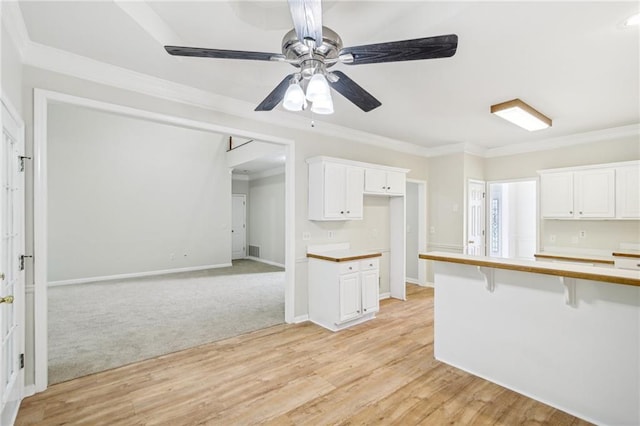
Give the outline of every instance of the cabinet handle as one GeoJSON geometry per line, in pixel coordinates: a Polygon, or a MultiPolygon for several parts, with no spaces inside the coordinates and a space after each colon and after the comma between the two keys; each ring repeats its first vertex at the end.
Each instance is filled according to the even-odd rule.
{"type": "Polygon", "coordinates": [[[366,310],[368,309],[363,309],[364,312],[368,311],[366,310]]]}
{"type": "Polygon", "coordinates": [[[581,211],[578,213],[581,215],[584,213],[581,211]]]}
{"type": "Polygon", "coordinates": [[[344,214],[344,211],[341,211],[340,214],[344,214]]]}
{"type": "Polygon", "coordinates": [[[569,214],[573,214],[573,211],[569,211],[569,214]]]}
{"type": "Polygon", "coordinates": [[[352,267],[349,267],[349,270],[352,270],[352,267]]]}
{"type": "Polygon", "coordinates": [[[386,188],[389,190],[392,188],[389,186],[386,188]]]}
{"type": "MultiPolygon", "coordinates": [[[[369,264],[370,267],[374,266],[372,265],[374,264],[369,264]]],[[[639,264],[639,266],[640,266],[640,265],[639,264]]]]}
{"type": "Polygon", "coordinates": [[[359,309],[358,311],[357,309],[357,313],[360,313],[359,309]]]}
{"type": "Polygon", "coordinates": [[[350,211],[345,212],[348,214],[350,214],[350,211]]]}

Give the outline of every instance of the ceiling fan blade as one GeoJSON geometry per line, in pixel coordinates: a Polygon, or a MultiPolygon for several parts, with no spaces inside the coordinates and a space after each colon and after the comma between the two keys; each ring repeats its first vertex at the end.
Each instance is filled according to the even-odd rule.
{"type": "Polygon", "coordinates": [[[322,8],[320,0],[288,0],[289,6],[297,37],[302,42],[307,39],[315,40],[315,47],[320,47],[323,41],[322,30],[322,8]]]}
{"type": "Polygon", "coordinates": [[[290,74],[283,79],[276,87],[255,109],[255,111],[270,111],[282,101],[288,87],[293,74],[290,74]]]}
{"type": "Polygon", "coordinates": [[[382,102],[380,102],[368,92],[340,71],[335,71],[331,73],[339,79],[337,81],[331,82],[332,78],[328,79],[330,86],[365,112],[368,112],[380,106],[382,102]]]}
{"type": "Polygon", "coordinates": [[[201,48],[174,46],[165,46],[165,49],[169,54],[177,56],[202,57],[228,59],[263,60],[261,61],[276,61],[285,59],[284,55],[275,53],[256,52],[201,48]]]}
{"type": "Polygon", "coordinates": [[[436,58],[451,57],[456,53],[458,38],[455,34],[416,39],[359,46],[343,48],[339,53],[341,55],[352,55],[353,61],[344,61],[344,63],[353,65],[390,62],[430,59],[436,58]]]}

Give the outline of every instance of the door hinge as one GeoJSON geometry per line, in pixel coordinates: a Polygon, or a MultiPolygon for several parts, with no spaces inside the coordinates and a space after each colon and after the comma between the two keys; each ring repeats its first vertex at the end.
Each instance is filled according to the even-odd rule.
{"type": "Polygon", "coordinates": [[[22,352],[19,357],[20,369],[23,369],[24,367],[24,355],[22,352]]]}
{"type": "Polygon", "coordinates": [[[19,258],[19,270],[21,271],[25,269],[25,258],[33,258],[33,256],[31,255],[20,255],[19,258]]]}
{"type": "Polygon", "coordinates": [[[22,172],[24,172],[25,168],[25,164],[24,160],[26,159],[30,160],[33,158],[26,156],[18,156],[18,159],[20,163],[20,167],[19,171],[22,172]]]}

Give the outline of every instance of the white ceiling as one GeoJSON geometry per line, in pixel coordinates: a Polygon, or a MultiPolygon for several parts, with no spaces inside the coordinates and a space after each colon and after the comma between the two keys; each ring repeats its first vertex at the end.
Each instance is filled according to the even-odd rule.
{"type": "MultiPolygon", "coordinates": [[[[464,143],[486,148],[495,148],[640,123],[640,40],[638,28],[620,28],[620,22],[640,9],[637,1],[613,2],[609,1],[537,2],[336,1],[324,3],[323,23],[341,35],[345,46],[350,46],[454,33],[459,36],[458,50],[453,58],[409,62],[337,67],[383,102],[382,106],[366,114],[334,92],[335,115],[315,118],[322,121],[429,148],[464,143]],[[553,119],[553,128],[530,133],[488,113],[491,105],[518,97],[553,119]]],[[[286,63],[173,57],[164,52],[163,44],[279,53],[282,36],[292,27],[286,0],[253,2],[209,1],[149,1],[132,6],[111,1],[72,2],[28,1],[19,4],[31,41],[132,70],[257,105],[293,68],[286,63]]]]}

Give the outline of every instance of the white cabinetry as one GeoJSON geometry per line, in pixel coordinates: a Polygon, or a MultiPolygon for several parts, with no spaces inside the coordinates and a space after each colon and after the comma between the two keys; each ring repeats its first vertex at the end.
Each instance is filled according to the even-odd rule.
{"type": "Polygon", "coordinates": [[[540,171],[541,190],[541,214],[544,219],[606,219],[625,218],[625,214],[633,216],[634,196],[637,201],[637,185],[635,194],[630,192],[633,185],[633,169],[637,174],[638,165],[621,168],[617,168],[612,165],[599,165],[569,170],[540,171]],[[623,210],[621,207],[621,200],[626,196],[627,201],[623,210]],[[620,169],[624,169],[624,183],[621,179],[620,169]]]}
{"type": "Polygon", "coordinates": [[[346,220],[363,219],[363,201],[364,169],[343,164],[322,161],[309,164],[309,220],[346,220]]]}
{"type": "Polygon", "coordinates": [[[377,169],[367,168],[365,171],[365,176],[364,191],[368,194],[405,195],[406,179],[406,173],[377,169]]]}
{"type": "Polygon", "coordinates": [[[633,165],[616,168],[616,216],[622,219],[640,219],[640,165],[636,166],[633,165]]]}
{"type": "Polygon", "coordinates": [[[321,259],[309,257],[309,319],[313,322],[332,331],[337,331],[374,318],[379,308],[379,257],[342,261],[338,258],[329,257],[321,259]]]}

